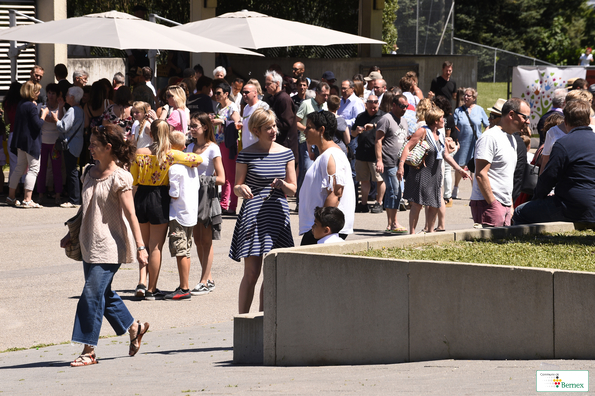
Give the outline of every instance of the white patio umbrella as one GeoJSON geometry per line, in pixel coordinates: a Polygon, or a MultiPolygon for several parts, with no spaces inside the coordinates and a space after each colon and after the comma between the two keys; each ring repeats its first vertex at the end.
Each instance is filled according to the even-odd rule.
{"type": "Polygon", "coordinates": [[[261,48],[298,46],[324,46],[336,44],[385,44],[385,42],[321,27],[298,22],[271,17],[267,15],[251,11],[243,10],[238,12],[228,13],[209,19],[189,23],[172,28],[205,37],[215,37],[217,40],[244,48],[256,49],[261,48]]]}
{"type": "Polygon", "coordinates": [[[128,14],[116,11],[100,13],[29,25],[23,25],[0,31],[0,40],[18,41],[32,43],[59,44],[66,44],[124,49],[151,49],[174,50],[192,52],[211,52],[230,53],[263,56],[260,54],[204,37],[174,30],[169,27],[149,22],[128,14]]]}

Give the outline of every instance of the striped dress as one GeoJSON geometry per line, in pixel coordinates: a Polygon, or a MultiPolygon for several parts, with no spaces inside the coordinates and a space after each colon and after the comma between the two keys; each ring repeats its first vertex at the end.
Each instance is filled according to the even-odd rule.
{"type": "Polygon", "coordinates": [[[291,229],[288,203],[282,189],[272,189],[270,185],[275,178],[284,179],[286,175],[286,164],[294,159],[292,151],[287,150],[279,153],[252,153],[240,152],[237,158],[237,163],[247,164],[247,172],[245,184],[249,186],[254,197],[243,201],[234,230],[229,256],[233,260],[238,261],[249,256],[261,256],[276,248],[294,247],[291,229]]]}

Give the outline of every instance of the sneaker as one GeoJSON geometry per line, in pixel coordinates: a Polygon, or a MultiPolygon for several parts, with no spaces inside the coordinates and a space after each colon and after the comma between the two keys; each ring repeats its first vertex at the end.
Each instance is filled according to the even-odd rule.
{"type": "Polygon", "coordinates": [[[214,281],[208,280],[206,285],[210,292],[211,292],[215,289],[215,285],[214,281]]]}
{"type": "Polygon", "coordinates": [[[168,300],[178,300],[189,299],[191,298],[191,294],[189,289],[184,290],[179,287],[173,292],[168,294],[163,297],[168,300]]]}
{"type": "Polygon", "coordinates": [[[158,289],[156,289],[155,292],[146,291],[145,294],[145,300],[153,301],[156,300],[163,300],[166,294],[158,289]]]}
{"type": "Polygon", "coordinates": [[[80,205],[76,205],[71,203],[72,202],[65,202],[60,205],[61,208],[76,208],[80,207],[80,205]]]}
{"type": "Polygon", "coordinates": [[[356,205],[356,210],[354,210],[358,213],[367,213],[369,212],[369,208],[368,208],[367,204],[361,204],[361,203],[356,205]]]}
{"type": "Polygon", "coordinates": [[[371,213],[382,213],[384,209],[383,208],[382,204],[376,203],[374,204],[373,204],[371,209],[371,213]]]}
{"type": "Polygon", "coordinates": [[[202,295],[207,294],[211,291],[210,290],[207,286],[202,283],[199,283],[191,292],[192,295],[202,295]]]}
{"type": "Polygon", "coordinates": [[[136,287],[135,291],[135,295],[137,298],[141,298],[141,299],[145,297],[146,290],[146,286],[143,284],[138,284],[136,287]]]}
{"type": "Polygon", "coordinates": [[[401,199],[399,207],[399,211],[406,211],[407,209],[406,205],[403,199],[401,199]]]}

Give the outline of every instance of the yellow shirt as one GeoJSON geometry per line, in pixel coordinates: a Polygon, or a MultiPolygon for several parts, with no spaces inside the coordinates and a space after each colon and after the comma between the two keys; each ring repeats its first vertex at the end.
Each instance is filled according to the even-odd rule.
{"type": "Polygon", "coordinates": [[[176,164],[182,164],[191,167],[196,167],[202,162],[202,158],[198,155],[193,153],[187,153],[176,150],[170,150],[167,154],[165,163],[160,166],[156,155],[141,154],[137,154],[131,166],[130,172],[134,178],[133,185],[164,186],[169,184],[168,170],[171,165],[176,164]]]}

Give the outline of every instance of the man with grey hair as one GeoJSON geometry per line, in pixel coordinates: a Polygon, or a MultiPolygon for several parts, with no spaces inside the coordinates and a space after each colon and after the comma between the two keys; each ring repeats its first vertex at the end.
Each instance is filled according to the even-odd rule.
{"type": "Polygon", "coordinates": [[[470,205],[474,222],[485,227],[498,227],[511,225],[511,207],[513,203],[512,197],[514,182],[514,174],[517,162],[517,142],[512,135],[530,123],[530,107],[526,102],[518,98],[511,98],[502,106],[502,116],[499,124],[485,131],[478,139],[475,146],[475,180],[473,184],[470,205]]]}
{"type": "Polygon", "coordinates": [[[354,90],[354,85],[353,81],[349,80],[343,80],[341,87],[341,103],[337,114],[345,119],[349,128],[353,126],[355,119],[358,115],[366,110],[364,105],[360,98],[355,95],[354,90]]]}
{"type": "Polygon", "coordinates": [[[265,74],[265,89],[270,96],[267,102],[276,115],[277,119],[277,143],[291,149],[295,157],[296,165],[299,163],[298,148],[298,140],[297,133],[296,116],[294,112],[293,102],[290,96],[282,89],[283,79],[281,75],[274,71],[269,70],[265,74]]]}
{"type": "Polygon", "coordinates": [[[119,72],[118,72],[114,74],[112,83],[114,90],[116,90],[125,84],[125,77],[123,73],[119,72]]]}
{"type": "Polygon", "coordinates": [[[88,74],[85,70],[79,69],[73,72],[73,85],[77,86],[81,88],[82,88],[87,85],[88,79],[88,74]]]}
{"type": "Polygon", "coordinates": [[[549,116],[555,112],[563,113],[563,111],[565,104],[565,99],[568,92],[567,88],[558,88],[553,91],[552,96],[552,106],[540,119],[537,125],[537,130],[540,137],[539,146],[545,143],[546,131],[544,131],[545,122],[549,116]]]}
{"type": "Polygon", "coordinates": [[[384,92],[386,92],[386,82],[384,79],[380,78],[380,79],[373,80],[373,93],[378,99],[381,104],[382,101],[382,97],[383,99],[384,92]]]}

